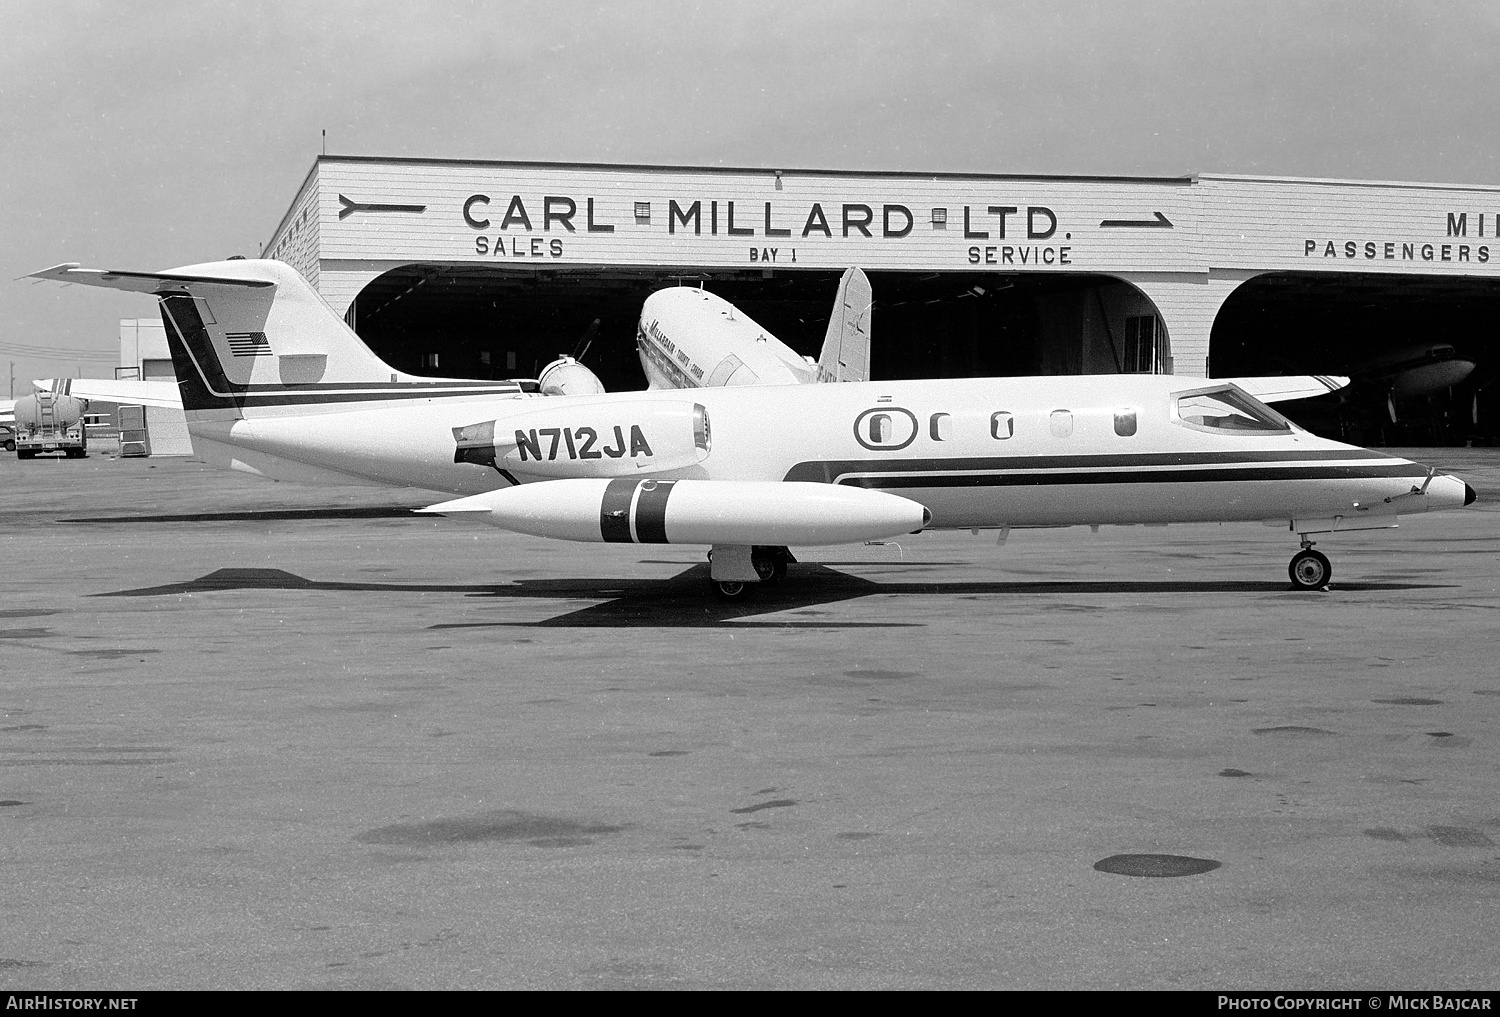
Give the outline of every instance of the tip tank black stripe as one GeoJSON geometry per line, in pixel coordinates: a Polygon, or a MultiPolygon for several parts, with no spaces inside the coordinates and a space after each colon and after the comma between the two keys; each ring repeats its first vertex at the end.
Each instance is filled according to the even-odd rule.
{"type": "Polygon", "coordinates": [[[638,480],[630,477],[621,477],[610,480],[601,499],[600,510],[600,526],[601,538],[607,542],[633,542],[630,523],[630,507],[638,480]]]}
{"type": "Polygon", "coordinates": [[[636,500],[635,517],[636,541],[642,543],[668,543],[665,528],[665,510],[675,482],[648,480],[640,481],[640,494],[636,500]]]}

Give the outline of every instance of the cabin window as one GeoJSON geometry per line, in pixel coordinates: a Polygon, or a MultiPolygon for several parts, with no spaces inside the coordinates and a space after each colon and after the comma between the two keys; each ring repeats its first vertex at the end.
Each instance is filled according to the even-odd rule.
{"type": "Polygon", "coordinates": [[[992,413],[990,427],[992,437],[1001,440],[1010,439],[1014,434],[1014,418],[1012,413],[1004,411],[992,413]]]}
{"type": "Polygon", "coordinates": [[[1073,428],[1073,416],[1070,410],[1053,410],[1049,418],[1050,431],[1053,436],[1059,438],[1065,438],[1071,435],[1073,428]]]}
{"type": "Polygon", "coordinates": [[[1126,437],[1135,435],[1137,430],[1137,410],[1128,408],[1116,410],[1114,414],[1114,430],[1116,435],[1126,437]]]}
{"type": "Polygon", "coordinates": [[[867,409],[856,418],[853,425],[853,436],[862,447],[873,450],[892,451],[903,449],[912,444],[922,433],[922,426],[917,416],[908,409],[893,406],[867,409]]]}
{"type": "Polygon", "coordinates": [[[931,415],[929,424],[930,436],[934,441],[941,441],[950,440],[952,429],[952,419],[949,413],[936,413],[931,415]]]}
{"type": "Polygon", "coordinates": [[[1175,422],[1197,429],[1218,433],[1288,433],[1291,429],[1290,423],[1277,412],[1238,389],[1227,385],[1219,388],[1178,394],[1174,403],[1173,414],[1175,422]]]}

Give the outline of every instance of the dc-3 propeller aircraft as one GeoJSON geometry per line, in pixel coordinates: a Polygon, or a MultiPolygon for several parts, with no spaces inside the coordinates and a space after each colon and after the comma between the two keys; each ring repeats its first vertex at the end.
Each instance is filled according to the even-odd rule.
{"type": "Polygon", "coordinates": [[[1346,379],[1296,378],[1219,379],[1132,375],[864,382],[868,353],[868,284],[847,274],[819,365],[810,365],[712,293],[682,287],[653,294],[643,308],[638,345],[652,389],[604,394],[595,383],[552,385],[559,399],[518,383],[421,378],[393,370],[372,353],[294,269],[277,261],[233,260],[152,273],[102,271],[61,264],[33,277],[155,295],[160,306],[195,453],[214,463],[275,479],[406,486],[460,495],[422,511],[473,515],[508,530],[565,540],[710,545],[710,576],[719,595],[732,598],[784,575],[790,547],[874,541],[926,528],[994,529],[1077,525],[1248,521],[1281,526],[1300,540],[1288,572],[1297,589],[1323,588],[1332,568],[1310,539],[1318,534],[1395,526],[1399,515],[1461,507],[1476,500],[1469,485],[1411,461],[1313,436],[1261,401],[1297,398],[1339,387],[1346,379]]]}

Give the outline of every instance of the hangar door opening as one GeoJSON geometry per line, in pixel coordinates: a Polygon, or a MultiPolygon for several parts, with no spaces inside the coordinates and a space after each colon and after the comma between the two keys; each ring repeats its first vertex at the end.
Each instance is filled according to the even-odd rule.
{"type": "MultiPolygon", "coordinates": [[[[357,297],[348,316],[359,335],[392,367],[418,374],[481,378],[533,377],[558,354],[585,352],[582,358],[612,392],[641,389],[646,383],[635,354],[635,335],[642,302],[653,291],[670,285],[701,285],[728,300],[800,354],[816,358],[820,350],[841,272],[828,270],[732,270],[683,267],[504,269],[487,266],[422,264],[395,269],[373,280],[357,297]]],[[[873,295],[871,369],[873,379],[1170,372],[1171,363],[1165,328],[1154,304],[1130,284],[1101,275],[869,271],[873,295]]]]}
{"type": "Polygon", "coordinates": [[[1216,377],[1274,374],[1332,374],[1352,377],[1351,386],[1333,395],[1278,406],[1299,423],[1324,436],[1370,445],[1439,445],[1494,444],[1500,435],[1500,387],[1493,385],[1500,346],[1493,326],[1500,312],[1500,282],[1475,278],[1352,274],[1275,273],[1256,277],[1238,288],[1221,307],[1210,334],[1210,375],[1216,377]]]}

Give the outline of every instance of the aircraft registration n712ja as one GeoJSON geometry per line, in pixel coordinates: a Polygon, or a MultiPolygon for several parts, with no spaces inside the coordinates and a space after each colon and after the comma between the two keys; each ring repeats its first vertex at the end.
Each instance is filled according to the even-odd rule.
{"type": "MultiPolygon", "coordinates": [[[[1232,381],[1136,375],[924,380],[669,389],[556,398],[522,391],[516,384],[402,376],[379,360],[293,269],[278,262],[236,260],[155,273],[101,272],[64,264],[35,276],[157,295],[196,453],[223,465],[277,479],[391,484],[464,495],[423,511],[471,514],[511,531],[576,541],[710,544],[710,574],[720,596],[733,597],[784,575],[790,546],[863,542],[923,529],[1245,521],[1271,523],[1301,538],[1288,572],[1297,588],[1322,588],[1332,573],[1327,558],[1312,547],[1313,534],[1395,526],[1399,515],[1466,506],[1475,494],[1464,482],[1404,459],[1318,437],[1300,429],[1232,381]]],[[[1245,379],[1267,391],[1298,388],[1296,381],[1245,379]]]]}

